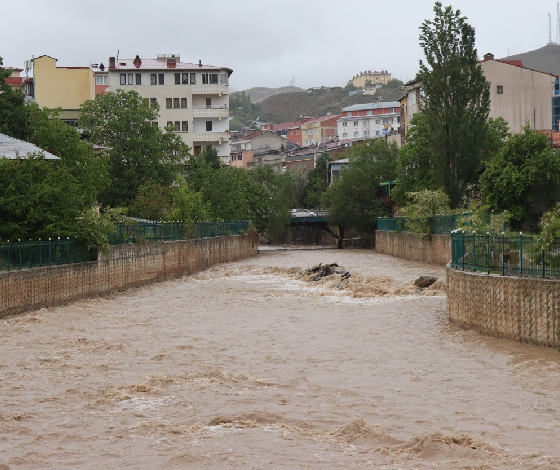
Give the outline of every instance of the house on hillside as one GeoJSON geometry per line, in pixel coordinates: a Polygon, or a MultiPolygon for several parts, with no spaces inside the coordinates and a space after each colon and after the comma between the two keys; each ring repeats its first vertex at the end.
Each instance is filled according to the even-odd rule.
{"type": "Polygon", "coordinates": [[[257,164],[269,164],[274,165],[280,168],[288,143],[287,139],[278,135],[271,131],[258,131],[245,135],[241,135],[231,140],[230,145],[231,149],[230,156],[230,166],[249,168],[257,164]]]}
{"type": "Polygon", "coordinates": [[[503,117],[508,123],[510,130],[515,133],[521,132],[523,127],[527,124],[533,129],[542,130],[550,129],[559,130],[558,124],[560,117],[560,93],[558,76],[524,67],[522,62],[518,60],[507,61],[494,59],[493,53],[484,54],[484,59],[480,64],[483,72],[490,85],[490,118],[503,117]]]}
{"type": "Polygon", "coordinates": [[[307,117],[301,118],[303,119],[292,121],[286,122],[269,126],[267,129],[274,132],[280,136],[284,137],[292,144],[301,148],[302,144],[302,140],[301,125],[314,118],[307,117]]]}
{"type": "Polygon", "coordinates": [[[53,161],[60,160],[60,158],[28,142],[8,136],[4,134],[0,134],[0,159],[16,160],[21,159],[25,159],[32,155],[41,155],[46,160],[51,160],[53,161]]]}
{"type": "Polygon", "coordinates": [[[353,77],[349,82],[356,88],[364,88],[370,86],[381,84],[387,84],[388,81],[392,79],[391,75],[388,71],[384,70],[378,71],[373,71],[369,70],[367,71],[363,71],[353,77]]]}
{"type": "Polygon", "coordinates": [[[337,122],[340,117],[340,115],[331,116],[331,115],[311,119],[301,124],[301,136],[303,146],[317,145],[326,142],[331,141],[337,136],[337,122]]]}
{"type": "Polygon", "coordinates": [[[229,78],[233,71],[227,67],[192,63],[181,62],[179,54],[158,54],[157,58],[141,59],[138,55],[133,59],[126,59],[110,57],[108,67],[108,92],[120,89],[127,91],[134,90],[152,103],[158,103],[160,107],[160,114],[157,124],[160,128],[172,128],[193,151],[195,155],[201,152],[204,147],[209,144],[216,149],[223,162],[228,163],[230,158],[229,133],[229,78]]]}
{"type": "Polygon", "coordinates": [[[396,101],[383,102],[352,105],[341,110],[341,117],[337,120],[338,128],[338,135],[341,140],[348,139],[367,139],[376,138],[382,136],[397,134],[400,124],[400,103],[396,101]]]}

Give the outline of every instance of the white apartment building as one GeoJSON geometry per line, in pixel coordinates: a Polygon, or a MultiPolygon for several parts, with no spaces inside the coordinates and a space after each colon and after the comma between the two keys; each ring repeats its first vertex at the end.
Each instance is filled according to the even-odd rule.
{"type": "Polygon", "coordinates": [[[226,67],[181,62],[179,54],[158,54],[157,59],[125,59],[110,57],[108,71],[108,92],[120,89],[127,91],[134,90],[152,103],[159,104],[160,114],[157,124],[160,128],[172,128],[192,150],[193,154],[198,154],[206,145],[211,144],[225,163],[229,162],[230,149],[229,140],[229,80],[232,70],[226,67]]]}
{"type": "Polygon", "coordinates": [[[338,137],[342,140],[347,139],[371,139],[390,134],[397,133],[399,129],[400,119],[400,103],[397,101],[382,102],[352,105],[341,110],[341,117],[337,122],[338,137]]]}

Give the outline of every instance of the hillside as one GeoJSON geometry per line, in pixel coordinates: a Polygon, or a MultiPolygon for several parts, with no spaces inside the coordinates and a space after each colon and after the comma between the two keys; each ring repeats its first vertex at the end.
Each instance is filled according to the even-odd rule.
{"type": "MultiPolygon", "coordinates": [[[[243,90],[246,95],[250,97],[250,101],[253,103],[257,103],[271,96],[284,93],[296,92],[300,92],[304,91],[303,89],[298,87],[292,86],[284,86],[286,87],[274,88],[260,87],[256,87],[245,90],[243,90]]],[[[241,93],[240,91],[235,93],[241,93]]]]}
{"type": "Polygon", "coordinates": [[[500,60],[521,60],[524,66],[532,69],[550,73],[556,75],[560,75],[560,45],[552,44],[535,50],[519,54],[506,57],[500,60]]]}
{"type": "Polygon", "coordinates": [[[394,101],[403,95],[403,89],[380,89],[376,95],[366,95],[358,94],[349,96],[348,91],[341,89],[326,89],[315,90],[313,94],[306,92],[300,92],[284,93],[272,96],[255,105],[257,113],[261,116],[266,116],[267,119],[275,123],[290,121],[297,119],[300,115],[315,116],[323,116],[329,113],[334,114],[338,114],[343,107],[361,103],[369,103],[379,101],[394,101]]]}

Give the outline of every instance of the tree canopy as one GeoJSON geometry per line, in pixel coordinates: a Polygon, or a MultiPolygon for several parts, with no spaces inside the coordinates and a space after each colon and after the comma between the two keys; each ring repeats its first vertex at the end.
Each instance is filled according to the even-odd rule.
{"type": "Polygon", "coordinates": [[[113,206],[129,206],[137,195],[140,187],[150,182],[168,187],[173,181],[177,172],[186,161],[189,150],[180,137],[171,132],[162,131],[154,124],[157,120],[159,108],[152,106],[136,92],[118,90],[116,91],[97,95],[95,99],[87,101],[82,105],[79,125],[89,137],[91,142],[103,147],[108,159],[109,184],[101,194],[101,203],[113,206]]]}
{"type": "Polygon", "coordinates": [[[24,140],[28,140],[30,133],[30,126],[28,109],[25,105],[24,94],[19,90],[15,90],[6,82],[6,78],[10,77],[11,73],[9,69],[3,68],[3,60],[0,56],[0,132],[9,136],[24,140]]]}
{"type": "Polygon", "coordinates": [[[420,69],[417,79],[421,82],[424,96],[420,103],[421,111],[424,117],[422,124],[427,128],[422,131],[425,148],[423,153],[443,181],[443,186],[450,198],[452,207],[456,207],[465,202],[478,178],[483,148],[488,130],[487,120],[490,106],[489,86],[478,63],[474,29],[461,14],[460,10],[453,11],[451,6],[443,8],[441,2],[436,2],[434,7],[435,19],[425,20],[421,27],[420,42],[426,61],[420,61],[420,69]]]}

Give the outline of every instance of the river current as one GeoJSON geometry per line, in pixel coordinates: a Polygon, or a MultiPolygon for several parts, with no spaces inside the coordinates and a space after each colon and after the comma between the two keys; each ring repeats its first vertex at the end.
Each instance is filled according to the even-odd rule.
{"type": "Polygon", "coordinates": [[[560,469],[560,354],[555,350],[486,337],[450,325],[445,312],[444,269],[361,250],[268,250],[251,259],[215,267],[199,274],[102,298],[90,299],[0,320],[0,469],[364,469],[560,469]],[[338,274],[317,280],[303,271],[319,263],[336,263],[352,275],[344,280],[338,274]],[[431,288],[419,290],[412,282],[422,274],[440,278],[431,288]]]}

